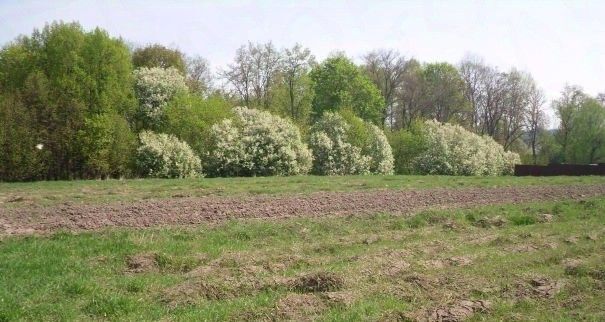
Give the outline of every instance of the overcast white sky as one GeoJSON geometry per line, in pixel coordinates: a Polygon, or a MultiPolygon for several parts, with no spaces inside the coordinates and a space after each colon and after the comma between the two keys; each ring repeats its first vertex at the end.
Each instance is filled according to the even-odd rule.
{"type": "Polygon", "coordinates": [[[237,48],[248,41],[257,42],[273,41],[277,47],[288,47],[298,42],[309,48],[320,60],[335,50],[342,50],[357,60],[368,51],[379,48],[397,49],[407,57],[414,57],[424,62],[443,61],[456,63],[467,54],[479,55],[488,63],[505,70],[513,66],[531,73],[550,99],[555,98],[566,83],[580,85],[591,95],[605,91],[605,1],[419,1],[146,1],[36,1],[0,0],[0,43],[4,44],[20,34],[29,34],[33,29],[53,20],[78,21],[86,28],[99,26],[136,44],[159,43],[177,48],[189,54],[198,54],[208,59],[214,68],[221,67],[231,60],[237,48]]]}

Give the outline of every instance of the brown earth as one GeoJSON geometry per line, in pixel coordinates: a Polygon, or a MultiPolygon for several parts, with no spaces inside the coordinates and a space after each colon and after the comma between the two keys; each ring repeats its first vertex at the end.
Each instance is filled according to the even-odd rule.
{"type": "Polygon", "coordinates": [[[280,218],[310,216],[344,216],[385,212],[397,214],[409,214],[425,209],[436,209],[466,207],[481,205],[571,199],[576,200],[605,195],[605,185],[576,185],[574,186],[542,186],[526,187],[438,189],[404,190],[379,190],[359,192],[321,192],[305,195],[226,197],[190,197],[166,199],[152,199],[129,202],[89,205],[66,203],[58,206],[48,207],[37,205],[7,209],[0,209],[0,235],[16,235],[51,232],[63,229],[79,231],[100,229],[107,227],[148,227],[166,225],[185,225],[228,220],[238,218],[280,218]]]}

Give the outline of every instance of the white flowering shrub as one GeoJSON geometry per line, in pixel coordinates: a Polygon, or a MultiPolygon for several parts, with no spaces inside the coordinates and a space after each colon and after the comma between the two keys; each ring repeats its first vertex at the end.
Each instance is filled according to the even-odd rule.
{"type": "Polygon", "coordinates": [[[420,173],[427,174],[456,175],[478,176],[487,175],[495,176],[496,175],[511,174],[514,168],[514,164],[520,162],[519,154],[512,152],[506,152],[501,145],[488,136],[480,136],[469,131],[458,125],[442,124],[433,120],[424,122],[424,135],[426,142],[426,148],[414,161],[416,170],[420,173]]]}
{"type": "Polygon", "coordinates": [[[163,115],[163,111],[167,104],[176,94],[187,90],[185,79],[176,69],[171,67],[166,69],[157,67],[151,68],[144,67],[134,70],[135,88],[135,93],[139,103],[139,116],[152,127],[158,123],[163,115]]]}
{"type": "Polygon", "coordinates": [[[157,134],[150,131],[142,131],[139,135],[141,144],[137,150],[137,156],[136,161],[138,169],[143,176],[163,178],[189,178],[202,176],[202,171],[201,160],[193,151],[188,144],[177,139],[175,136],[166,134],[157,134]]]}
{"type": "Polygon", "coordinates": [[[235,115],[233,119],[226,119],[212,127],[210,136],[212,143],[209,154],[207,155],[209,170],[213,175],[222,176],[262,176],[279,175],[284,176],[291,175],[306,174],[311,166],[311,154],[306,145],[302,142],[299,129],[290,121],[263,111],[241,107],[237,107],[233,110],[235,115]]]}
{"type": "Polygon", "coordinates": [[[368,130],[368,139],[364,151],[371,159],[370,168],[370,172],[376,174],[393,174],[394,166],[394,159],[391,147],[385,134],[380,128],[367,122],[368,130]]]}
{"type": "Polygon", "coordinates": [[[312,127],[309,141],[313,154],[313,173],[320,175],[336,175],[359,174],[391,174],[393,170],[393,155],[387,139],[383,132],[377,127],[355,118],[355,133],[352,132],[352,126],[339,114],[327,112],[312,127]]]}

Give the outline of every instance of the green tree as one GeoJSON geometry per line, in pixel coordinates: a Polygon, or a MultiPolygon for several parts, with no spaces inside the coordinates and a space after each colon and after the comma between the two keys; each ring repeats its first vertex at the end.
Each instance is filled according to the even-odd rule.
{"type": "Polygon", "coordinates": [[[34,180],[43,177],[46,165],[47,150],[41,144],[36,132],[31,129],[33,115],[32,111],[26,107],[20,97],[14,95],[4,97],[0,97],[0,119],[3,124],[0,128],[0,180],[7,180],[11,181],[22,180],[34,180]]]}
{"type": "Polygon", "coordinates": [[[181,94],[174,98],[167,106],[165,110],[165,121],[162,127],[163,132],[174,135],[179,139],[189,144],[194,151],[200,156],[208,152],[208,148],[211,143],[210,132],[213,125],[218,123],[224,119],[232,116],[232,111],[231,104],[218,95],[213,95],[205,99],[195,95],[181,94]]]}
{"type": "Polygon", "coordinates": [[[312,102],[313,116],[316,118],[320,117],[324,111],[339,111],[345,109],[350,109],[363,119],[382,126],[382,120],[384,113],[385,104],[379,89],[368,79],[354,63],[344,56],[340,55],[326,59],[322,64],[317,66],[311,71],[310,76],[313,81],[313,87],[315,95],[312,102]]]}
{"type": "Polygon", "coordinates": [[[464,96],[464,82],[456,68],[452,65],[448,63],[433,63],[423,66],[422,72],[424,88],[423,93],[423,102],[424,108],[422,113],[424,117],[436,120],[440,122],[452,122],[461,124],[465,124],[469,123],[470,107],[464,96]]]}
{"type": "Polygon", "coordinates": [[[537,157],[537,163],[545,165],[550,164],[561,164],[564,160],[564,156],[562,152],[562,147],[556,138],[556,134],[549,130],[541,130],[538,135],[537,141],[540,148],[537,157]]]}
{"type": "Polygon", "coordinates": [[[48,24],[41,30],[34,30],[31,36],[20,37],[0,51],[0,94],[19,97],[30,114],[28,129],[44,148],[46,156],[43,178],[54,179],[64,179],[84,176],[88,172],[85,161],[88,157],[80,144],[85,120],[104,113],[115,113],[124,118],[128,117],[136,105],[132,84],[132,67],[129,52],[122,40],[112,38],[105,32],[99,29],[86,33],[78,23],[59,23],[48,24]]]}
{"type": "Polygon", "coordinates": [[[157,67],[166,69],[171,67],[176,69],[183,75],[185,75],[187,71],[187,64],[184,55],[179,50],[171,49],[159,44],[153,44],[145,47],[136,49],[133,54],[132,59],[134,67],[139,68],[143,67],[152,68],[157,67]]]}
{"type": "Polygon", "coordinates": [[[106,114],[99,114],[85,120],[79,139],[82,147],[82,151],[85,158],[86,170],[85,176],[96,178],[118,177],[129,174],[132,167],[137,143],[136,137],[131,130],[127,121],[122,117],[114,113],[108,113],[106,114]]]}
{"type": "Polygon", "coordinates": [[[312,83],[308,73],[315,64],[315,59],[308,48],[303,48],[301,45],[297,44],[290,49],[285,49],[282,54],[282,60],[279,80],[274,93],[274,110],[281,115],[290,117],[298,124],[306,124],[311,110],[311,104],[313,97],[312,83]]]}
{"type": "Polygon", "coordinates": [[[563,156],[568,155],[567,151],[569,140],[569,136],[573,129],[573,122],[574,116],[580,108],[580,107],[587,98],[587,96],[580,87],[574,86],[566,86],[562,92],[561,97],[553,102],[553,107],[559,119],[559,126],[556,137],[558,142],[561,146],[563,156]]]}
{"type": "Polygon", "coordinates": [[[414,160],[426,150],[426,141],[423,130],[423,123],[418,120],[414,120],[410,125],[408,129],[402,129],[389,133],[388,138],[393,151],[394,161],[394,170],[396,174],[416,174],[414,160]]]}
{"type": "Polygon", "coordinates": [[[593,163],[605,161],[605,107],[596,100],[591,98],[584,101],[572,117],[572,127],[568,137],[568,145],[565,154],[566,160],[571,163],[593,163]]]}

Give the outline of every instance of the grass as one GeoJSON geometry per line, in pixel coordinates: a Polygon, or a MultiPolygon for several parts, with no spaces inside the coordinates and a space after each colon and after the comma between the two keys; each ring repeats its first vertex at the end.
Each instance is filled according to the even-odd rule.
{"type": "Polygon", "coordinates": [[[604,177],[464,177],[442,176],[349,176],[335,177],[313,176],[293,177],[220,178],[184,179],[141,179],[119,180],[57,181],[25,183],[0,183],[0,207],[17,207],[24,204],[49,205],[67,202],[76,203],[100,203],[116,201],[127,201],[152,198],[166,198],[188,196],[262,194],[279,194],[308,193],[324,191],[353,191],[377,189],[391,189],[453,187],[489,187],[572,184],[600,184],[605,182],[604,177]]]}
{"type": "MultiPolygon", "coordinates": [[[[83,233],[58,232],[48,236],[25,236],[0,239],[0,321],[25,320],[224,320],[300,319],[310,315],[321,321],[396,319],[421,316],[439,307],[447,308],[463,300],[486,300],[491,303],[489,311],[472,314],[470,320],[605,320],[605,197],[590,200],[492,206],[458,210],[428,211],[407,217],[379,214],[363,217],[272,220],[242,220],[184,228],[116,229],[83,233]],[[538,277],[559,290],[550,295],[541,294],[532,280],[538,277]],[[132,261],[137,255],[149,260],[135,272],[132,261]],[[486,219],[502,218],[498,226],[485,225],[486,219]],[[554,215],[549,223],[540,219],[545,212],[554,215]]],[[[511,179],[392,177],[377,178],[357,177],[350,188],[339,178],[310,178],[250,179],[264,192],[277,190],[280,182],[304,181],[302,191],[360,189],[359,184],[404,188],[409,184],[424,180],[424,187],[462,185],[508,185],[511,179]]],[[[54,188],[63,199],[81,189],[133,189],[141,195],[160,193],[154,186],[177,187],[176,183],[211,190],[239,179],[204,179],[197,181],[129,181],[17,184],[2,184],[2,194],[33,191],[35,186],[43,196],[54,188]]],[[[230,185],[220,193],[244,193],[242,187],[230,185]]],[[[548,183],[563,184],[568,178],[551,178],[548,183]]],[[[537,180],[528,177],[522,184],[540,184],[537,180]]],[[[585,178],[582,182],[597,182],[596,178],[585,178]]],[[[287,184],[283,192],[294,192],[287,184]]]]}

